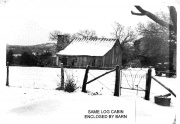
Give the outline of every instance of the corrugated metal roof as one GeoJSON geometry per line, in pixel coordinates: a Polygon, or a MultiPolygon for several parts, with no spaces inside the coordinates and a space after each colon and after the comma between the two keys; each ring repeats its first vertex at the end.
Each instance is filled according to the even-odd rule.
{"type": "Polygon", "coordinates": [[[114,45],[116,41],[116,39],[99,38],[95,38],[91,39],[75,39],[63,50],[57,53],[57,55],[61,55],[78,56],[104,56],[114,45]]]}

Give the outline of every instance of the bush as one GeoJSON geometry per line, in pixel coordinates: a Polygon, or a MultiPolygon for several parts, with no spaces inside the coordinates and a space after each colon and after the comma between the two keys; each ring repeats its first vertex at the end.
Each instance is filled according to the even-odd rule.
{"type": "Polygon", "coordinates": [[[65,84],[65,86],[64,91],[69,92],[74,92],[76,89],[76,84],[74,82],[74,78],[72,77],[73,78],[68,78],[65,84]]]}
{"type": "MultiPolygon", "coordinates": [[[[75,82],[74,84],[75,81],[74,76],[69,74],[67,74],[66,70],[65,73],[67,77],[66,81],[64,83],[64,87],[61,87],[61,82],[59,85],[56,89],[57,90],[63,90],[67,92],[74,92],[77,88],[75,82]]],[[[59,77],[60,80],[62,78],[58,75],[56,75],[59,77]]]]}

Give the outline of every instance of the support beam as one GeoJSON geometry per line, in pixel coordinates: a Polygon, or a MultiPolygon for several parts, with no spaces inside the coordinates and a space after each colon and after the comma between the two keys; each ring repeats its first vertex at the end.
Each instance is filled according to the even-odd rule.
{"type": "Polygon", "coordinates": [[[112,72],[116,70],[117,69],[114,69],[101,75],[93,79],[86,83],[87,84],[88,84],[98,79],[103,76],[112,72]]]}
{"type": "Polygon", "coordinates": [[[176,95],[171,89],[167,87],[155,78],[152,76],[150,77],[153,79],[162,86],[167,90],[173,95],[176,97],[176,95]]]}

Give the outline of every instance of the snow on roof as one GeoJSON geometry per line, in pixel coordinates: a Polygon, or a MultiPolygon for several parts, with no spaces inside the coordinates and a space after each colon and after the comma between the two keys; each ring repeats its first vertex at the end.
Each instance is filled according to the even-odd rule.
{"type": "Polygon", "coordinates": [[[84,56],[82,55],[89,56],[103,56],[113,47],[116,42],[116,39],[99,38],[87,39],[79,39],[77,38],[75,39],[63,50],[57,53],[57,55],[61,55],[78,56],[84,56]]]}

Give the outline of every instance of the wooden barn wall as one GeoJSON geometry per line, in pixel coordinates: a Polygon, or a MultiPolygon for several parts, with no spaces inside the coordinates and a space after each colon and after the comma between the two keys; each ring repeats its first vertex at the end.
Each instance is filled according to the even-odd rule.
{"type": "Polygon", "coordinates": [[[103,66],[102,61],[102,57],[88,56],[64,56],[64,58],[67,58],[67,65],[64,66],[73,67],[87,67],[85,66],[89,65],[93,67],[101,67],[103,66]]]}
{"type": "Polygon", "coordinates": [[[59,57],[62,59],[63,58],[67,58],[67,65],[65,66],[74,67],[87,67],[85,66],[89,65],[93,67],[115,67],[117,65],[122,66],[122,52],[119,41],[117,41],[114,46],[106,55],[102,57],[92,56],[63,56],[59,57]]]}
{"type": "Polygon", "coordinates": [[[122,62],[122,52],[120,46],[120,45],[117,41],[116,43],[112,49],[103,57],[103,67],[116,67],[114,66],[119,65],[121,68],[122,62]]]}

